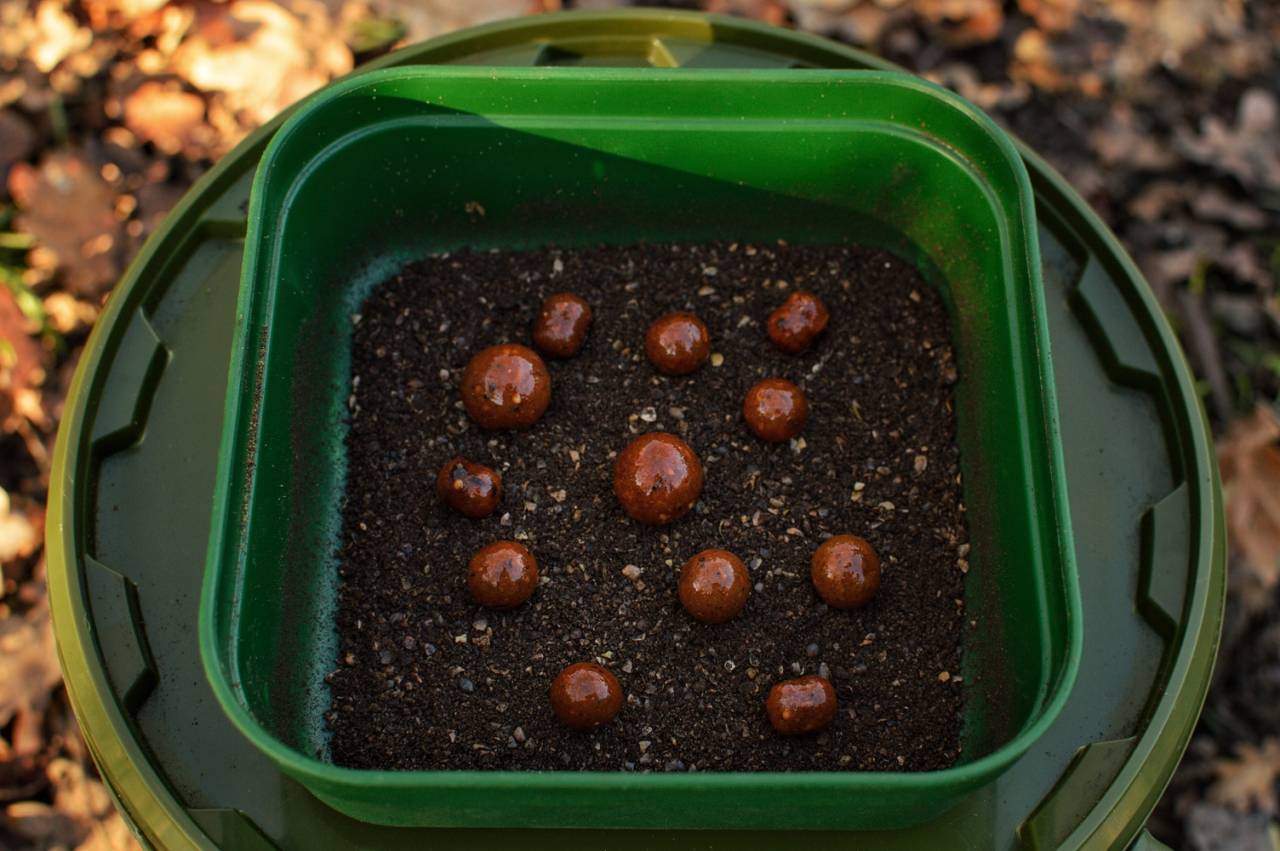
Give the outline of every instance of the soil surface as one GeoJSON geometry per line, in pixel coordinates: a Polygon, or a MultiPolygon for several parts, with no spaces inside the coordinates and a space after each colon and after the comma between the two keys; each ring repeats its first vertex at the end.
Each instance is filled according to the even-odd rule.
{"type": "Polygon", "coordinates": [[[722,244],[456,254],[416,262],[376,289],[354,320],[353,372],[338,625],[341,645],[328,717],[333,761],[346,766],[405,769],[783,770],[934,770],[956,759],[965,685],[958,678],[964,622],[962,588],[967,546],[951,409],[955,367],[944,306],[912,266],[880,251],[860,248],[722,244]],[[568,361],[548,360],[554,388],[547,415],[528,431],[488,433],[475,428],[462,409],[457,384],[470,355],[493,343],[527,342],[541,298],[565,289],[588,299],[595,317],[584,351],[568,361]],[[706,487],[695,511],[668,527],[645,527],[624,516],[611,490],[613,459],[632,437],[656,429],[673,432],[689,442],[706,465],[706,487]],[[822,539],[841,532],[863,535],[876,547],[885,565],[878,598],[860,612],[827,610],[808,579],[810,557],[822,539]],[[707,547],[731,549],[749,565],[754,588],[743,613],[725,625],[701,625],[684,612],[677,599],[678,570],[686,559],[707,547]],[[504,537],[523,541],[539,559],[542,581],[530,602],[510,612],[485,611],[472,603],[465,586],[467,560],[480,547],[504,537]],[[592,733],[571,732],[553,717],[547,689],[561,667],[587,659],[606,665],[621,681],[626,700],[616,721],[592,733]],[[810,672],[829,676],[841,709],[827,732],[798,738],[779,737],[765,719],[765,695],[776,681],[810,672]],[[812,413],[801,438],[775,446],[753,438],[741,418],[742,397],[754,382],[769,375],[790,379],[807,392],[812,413]],[[643,355],[644,332],[653,318],[676,309],[696,312],[711,328],[713,357],[692,376],[659,376],[643,355]],[[441,464],[456,453],[502,473],[504,498],[494,515],[475,522],[437,502],[433,482],[441,464]],[[817,292],[830,307],[830,330],[803,356],[782,355],[767,340],[763,321],[797,287],[817,292]]]}

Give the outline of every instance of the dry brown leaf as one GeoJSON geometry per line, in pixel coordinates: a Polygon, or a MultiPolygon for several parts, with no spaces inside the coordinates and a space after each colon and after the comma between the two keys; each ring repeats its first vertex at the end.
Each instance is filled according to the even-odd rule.
{"type": "Polygon", "coordinates": [[[27,505],[19,507],[14,505],[8,492],[0,487],[0,564],[7,564],[18,559],[26,558],[33,554],[39,546],[43,520],[42,512],[38,506],[27,505]]]}
{"type": "Polygon", "coordinates": [[[1058,92],[1072,89],[1075,85],[1073,77],[1059,69],[1054,50],[1045,34],[1040,29],[1030,28],[1022,32],[1015,41],[1009,69],[1010,78],[1049,92],[1058,92]]]}
{"type": "Polygon", "coordinates": [[[1246,744],[1237,745],[1235,758],[1213,760],[1217,778],[1208,789],[1209,800],[1229,807],[1237,812],[1259,811],[1273,816],[1277,811],[1276,783],[1280,776],[1280,741],[1271,736],[1265,740],[1261,748],[1246,744]]]}
{"type": "Polygon", "coordinates": [[[1244,92],[1239,103],[1235,125],[1231,126],[1215,115],[1207,115],[1202,119],[1200,135],[1180,130],[1177,140],[1180,149],[1193,160],[1235,177],[1248,189],[1280,191],[1280,102],[1275,94],[1261,88],[1253,88],[1244,92]]]}
{"type": "Polygon", "coordinates": [[[76,846],[77,851],[132,851],[137,845],[124,822],[116,811],[103,784],[95,778],[89,777],[81,764],[67,759],[55,759],[48,766],[47,773],[53,788],[54,805],[58,811],[70,817],[83,832],[83,837],[76,846]]]}
{"type": "Polygon", "coordinates": [[[10,194],[22,210],[16,221],[18,229],[35,237],[39,250],[31,252],[30,263],[37,268],[47,265],[46,271],[60,270],[65,287],[77,295],[94,297],[114,284],[120,269],[121,224],[114,212],[115,195],[90,162],[76,151],[49,153],[37,168],[21,162],[10,171],[8,182],[10,194]]]}
{"type": "Polygon", "coordinates": [[[42,0],[36,10],[35,21],[36,30],[28,48],[27,56],[42,73],[49,73],[68,56],[86,50],[92,41],[92,34],[88,28],[80,27],[67,10],[67,4],[56,0],[42,0]]]}
{"type": "Polygon", "coordinates": [[[166,0],[81,0],[81,5],[88,14],[91,25],[97,30],[120,27],[156,12],[165,6],[166,0]]]}
{"type": "Polygon", "coordinates": [[[1260,405],[1250,417],[1236,421],[1219,442],[1217,451],[1226,502],[1226,516],[1231,544],[1240,554],[1249,577],[1266,592],[1274,589],[1280,580],[1280,419],[1271,408],[1260,405]]]}
{"type": "Polygon", "coordinates": [[[1154,181],[1146,186],[1126,204],[1129,212],[1144,222],[1152,222],[1165,218],[1172,208],[1182,205],[1187,199],[1190,190],[1183,183],[1165,179],[1154,181]]]}
{"type": "Polygon", "coordinates": [[[68,848],[77,845],[85,835],[85,831],[80,828],[73,819],[46,804],[34,801],[23,801],[6,806],[1,824],[37,848],[68,848]]]}
{"type": "Polygon", "coordinates": [[[43,298],[43,306],[49,322],[56,331],[64,336],[92,325],[100,311],[96,303],[76,299],[66,292],[56,291],[43,298]]]}
{"type": "MultiPolygon", "coordinates": [[[[415,42],[466,27],[536,11],[540,4],[530,0],[492,0],[482,3],[471,0],[369,0],[369,7],[375,16],[398,19],[406,28],[405,42],[415,42]]],[[[591,5],[580,0],[574,3],[575,8],[583,8],[591,5]]],[[[598,6],[621,5],[615,0],[610,0],[598,6]]]]}
{"type": "Polygon", "coordinates": [[[1157,0],[1154,4],[1149,0],[1092,0],[1088,13],[1125,24],[1128,30],[1116,57],[1113,72],[1118,79],[1133,79],[1145,74],[1158,65],[1178,69],[1186,55],[1213,36],[1229,44],[1242,36],[1243,0],[1157,0]]]}
{"type": "Polygon", "coordinates": [[[844,40],[863,45],[875,43],[890,26],[909,17],[910,9],[898,3],[873,2],[873,0],[787,0],[786,4],[792,12],[800,29],[816,32],[836,34],[844,40]]]}
{"type": "Polygon", "coordinates": [[[12,110],[0,109],[0,180],[4,177],[10,167],[15,163],[26,158],[31,152],[36,141],[35,134],[28,122],[12,110]]]}
{"type": "Polygon", "coordinates": [[[1128,104],[1118,104],[1108,112],[1107,122],[1095,128],[1089,135],[1090,146],[1105,166],[1122,166],[1137,170],[1166,171],[1179,165],[1179,158],[1162,143],[1145,120],[1128,104]]]}
{"type": "Polygon", "coordinates": [[[198,90],[222,93],[231,109],[241,114],[252,127],[265,122],[290,104],[352,68],[352,56],[323,4],[315,0],[290,0],[282,5],[264,0],[236,0],[226,5],[200,4],[191,33],[173,53],[173,69],[198,90]]]}
{"type": "Polygon", "coordinates": [[[123,112],[125,126],[141,140],[153,143],[162,153],[172,155],[183,151],[192,159],[200,158],[204,146],[215,139],[214,131],[204,123],[205,103],[199,95],[182,90],[176,83],[149,81],[140,86],[124,99],[123,112]]]}
{"type": "Polygon", "coordinates": [[[1038,28],[1049,33],[1069,30],[1074,24],[1081,5],[1081,0],[1018,0],[1018,6],[1021,11],[1034,19],[1038,28]]]}
{"type": "Polygon", "coordinates": [[[912,7],[928,21],[938,27],[940,36],[945,43],[957,47],[964,47],[991,41],[998,37],[1004,22],[1003,5],[999,0],[913,0],[912,7]]]}
{"type": "Polygon", "coordinates": [[[6,433],[16,430],[25,419],[43,425],[45,420],[40,401],[40,387],[45,380],[47,351],[31,335],[37,331],[21,310],[8,287],[0,283],[0,429],[6,433]]]}
{"type": "Polygon", "coordinates": [[[22,615],[10,615],[0,620],[0,727],[6,725],[19,710],[33,709],[41,712],[49,700],[51,692],[61,680],[47,605],[42,604],[34,607],[22,615]]]}
{"type": "Polygon", "coordinates": [[[1254,203],[1233,198],[1217,186],[1210,185],[1194,189],[1190,194],[1192,212],[1202,219],[1226,223],[1240,230],[1257,230],[1266,226],[1269,220],[1265,212],[1254,203]]]}

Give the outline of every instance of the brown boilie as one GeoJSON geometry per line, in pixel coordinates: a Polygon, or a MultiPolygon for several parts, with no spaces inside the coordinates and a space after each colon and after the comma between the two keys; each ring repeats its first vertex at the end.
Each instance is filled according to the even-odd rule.
{"type": "Polygon", "coordinates": [[[670,375],[685,375],[698,369],[710,354],[710,342],[707,326],[696,316],[686,312],[674,312],[661,317],[651,324],[645,336],[645,349],[647,357],[660,372],[670,375]]]}
{"type": "Polygon", "coordinates": [[[817,548],[811,560],[811,579],[819,595],[831,608],[844,609],[861,608],[872,600],[879,586],[881,565],[878,555],[867,541],[855,535],[838,535],[829,539],[817,548]]]}
{"type": "Polygon", "coordinates": [[[538,316],[533,325],[532,335],[535,346],[548,357],[569,358],[576,354],[584,344],[592,319],[591,307],[583,298],[571,292],[560,292],[547,297],[543,302],[538,316]]]}
{"type": "Polygon", "coordinates": [[[703,483],[703,468],[698,456],[683,440],[669,433],[655,432],[636,437],[618,456],[614,470],[614,491],[625,512],[637,521],[654,525],[668,523],[682,516],[692,508],[701,494],[703,483]]]}
{"type": "Polygon", "coordinates": [[[455,456],[443,465],[437,476],[436,487],[438,498],[451,508],[468,517],[475,519],[483,518],[493,512],[500,500],[502,490],[500,474],[485,465],[469,461],[460,456],[455,456]]]}
{"type": "Polygon", "coordinates": [[[821,676],[808,675],[778,682],[771,688],[766,701],[766,711],[769,721],[778,733],[785,735],[799,735],[814,732],[829,726],[835,718],[838,709],[835,691],[831,683],[821,676]]]}
{"type": "Polygon", "coordinates": [[[619,682],[612,673],[600,665],[589,662],[579,662],[565,668],[555,677],[550,690],[550,700],[554,712],[561,722],[576,730],[588,730],[610,722],[617,714],[622,704],[622,692],[619,682]]]}
{"type": "Polygon", "coordinates": [[[527,347],[516,344],[501,344],[484,349],[471,359],[464,371],[461,388],[462,401],[469,415],[482,427],[488,429],[520,428],[530,426],[540,418],[549,404],[551,392],[550,376],[541,356],[527,347]]]}
{"type": "Polygon", "coordinates": [[[808,349],[816,337],[826,329],[829,319],[827,308],[818,296],[809,292],[793,292],[769,317],[767,323],[767,333],[775,345],[784,352],[798,354],[808,349]]]}
{"type": "Polygon", "coordinates": [[[467,581],[469,591],[479,605],[497,610],[515,608],[530,598],[538,583],[538,570],[537,561],[529,550],[518,542],[503,540],[491,544],[483,548],[473,556],[469,563],[467,581]]]}
{"type": "Polygon", "coordinates": [[[683,565],[679,578],[678,593],[682,605],[691,616],[704,623],[715,624],[726,622],[738,614],[746,604],[750,589],[749,573],[741,560],[731,552],[719,549],[708,549],[697,554],[683,565]]]}
{"type": "Polygon", "coordinates": [[[761,439],[770,442],[783,442],[795,437],[801,432],[807,420],[809,408],[806,396],[800,388],[791,382],[778,378],[770,378],[761,381],[751,387],[745,397],[743,405],[744,418],[752,432],[761,439]]]}

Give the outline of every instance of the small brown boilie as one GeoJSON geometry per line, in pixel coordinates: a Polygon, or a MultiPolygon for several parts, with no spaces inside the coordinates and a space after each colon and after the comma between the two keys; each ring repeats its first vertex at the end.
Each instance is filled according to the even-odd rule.
{"type": "Polygon", "coordinates": [[[827,540],[815,551],[811,564],[811,578],[817,592],[830,607],[840,609],[859,608],[869,603],[879,587],[881,566],[879,557],[867,541],[854,535],[838,535],[827,540]]]}
{"type": "Polygon", "coordinates": [[[784,735],[798,735],[818,731],[830,725],[837,713],[837,702],[834,688],[828,680],[820,676],[809,675],[779,682],[772,687],[766,701],[766,711],[770,722],[777,732],[784,735]]]}
{"type": "Polygon", "coordinates": [[[652,323],[646,333],[645,346],[647,357],[660,372],[670,375],[685,375],[698,369],[710,354],[710,341],[707,327],[698,317],[686,312],[675,312],[663,316],[652,323]]]}
{"type": "Polygon", "coordinates": [[[588,662],[574,663],[562,670],[553,681],[550,692],[550,700],[556,716],[566,725],[577,730],[588,730],[609,722],[617,715],[622,703],[622,691],[618,681],[611,672],[599,665],[588,662]]]}
{"type": "Polygon", "coordinates": [[[829,321],[829,312],[819,297],[810,292],[794,292],[768,318],[767,331],[770,338],[777,347],[787,353],[796,354],[807,350],[814,339],[824,331],[829,321]]]}
{"type": "Polygon", "coordinates": [[[592,312],[588,303],[578,295],[568,292],[552,294],[543,301],[539,315],[534,323],[532,335],[535,346],[549,357],[568,358],[576,354],[584,343],[592,318],[592,312]]]}
{"type": "Polygon", "coordinates": [[[634,519],[647,524],[664,524],[679,518],[692,508],[701,494],[703,483],[703,469],[699,458],[687,444],[676,436],[663,432],[654,432],[637,437],[618,455],[614,472],[614,491],[626,513],[634,519]]]}
{"type": "Polygon", "coordinates": [[[759,382],[750,388],[744,400],[743,411],[748,426],[757,437],[768,442],[783,442],[795,437],[801,432],[807,420],[809,408],[805,394],[797,385],[783,379],[771,378],[759,382]]]}
{"type": "Polygon", "coordinates": [[[436,488],[439,499],[451,508],[468,517],[475,519],[486,517],[495,509],[501,499],[501,479],[499,473],[484,465],[468,461],[460,456],[455,456],[443,465],[437,477],[436,488]]]}
{"type": "Polygon", "coordinates": [[[698,620],[710,624],[718,624],[728,621],[738,614],[746,604],[750,590],[750,578],[744,563],[734,553],[718,549],[708,549],[697,554],[683,565],[680,576],[678,590],[680,601],[688,613],[698,620]]]}
{"type": "Polygon", "coordinates": [[[538,584],[538,568],[536,560],[529,550],[515,541],[504,540],[493,543],[483,548],[473,556],[469,563],[467,583],[470,593],[479,605],[493,609],[509,609],[517,606],[529,599],[538,584]]]}
{"type": "Polygon", "coordinates": [[[494,429],[526,427],[537,421],[545,411],[550,401],[551,389],[550,375],[541,357],[531,349],[518,344],[501,344],[484,349],[471,359],[464,372],[461,388],[462,400],[469,415],[483,428],[494,429]]]}

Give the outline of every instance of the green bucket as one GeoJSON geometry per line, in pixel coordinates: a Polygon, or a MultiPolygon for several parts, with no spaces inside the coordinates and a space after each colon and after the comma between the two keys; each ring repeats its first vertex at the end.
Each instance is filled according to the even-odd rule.
{"type": "MultiPolygon", "coordinates": [[[[169,217],[121,282],[86,348],[66,410],[58,446],[48,535],[50,592],[67,686],[88,743],[124,814],[147,843],[166,848],[489,847],[498,842],[650,847],[656,842],[712,847],[777,844],[778,835],[743,831],[512,830],[386,827],[356,821],[321,802],[256,748],[225,716],[203,674],[195,626],[211,512],[245,236],[250,183],[278,121],[258,132],[210,172],[169,217]]],[[[1034,191],[1040,261],[1086,632],[1076,687],[1047,731],[1007,771],[919,826],[889,831],[809,834],[839,847],[952,847],[959,841],[991,848],[1126,847],[1138,837],[1190,734],[1208,683],[1219,629],[1225,570],[1221,504],[1209,439],[1189,373],[1151,294],[1110,234],[1063,182],[1034,155],[1020,148],[1034,191]]],[[[874,58],[824,40],[730,19],[679,13],[632,12],[536,17],[467,31],[394,54],[376,64],[609,65],[786,68],[886,68],[874,58]]]]}
{"type": "Polygon", "coordinates": [[[1069,695],[1080,653],[1082,630],[1030,184],[1013,144],[986,116],[958,97],[909,75],[871,71],[671,71],[585,68],[489,69],[420,66],[377,71],[336,84],[299,108],[267,147],[253,189],[201,616],[201,649],[214,693],[242,732],[285,772],[347,815],[387,824],[486,827],[615,827],[799,829],[901,827],[928,819],[1004,771],[1051,725],[1069,695]],[[912,259],[933,276],[951,310],[960,379],[956,399],[966,509],[975,520],[966,595],[966,713],[960,765],[933,773],[795,772],[727,773],[366,771],[323,762],[325,699],[273,699],[273,694],[313,695],[337,657],[334,634],[349,375],[350,318],[371,286],[409,259],[440,251],[643,242],[733,240],[833,243],[853,236],[912,259]],[[470,202],[486,209],[480,220],[466,211],[470,202]]]}

